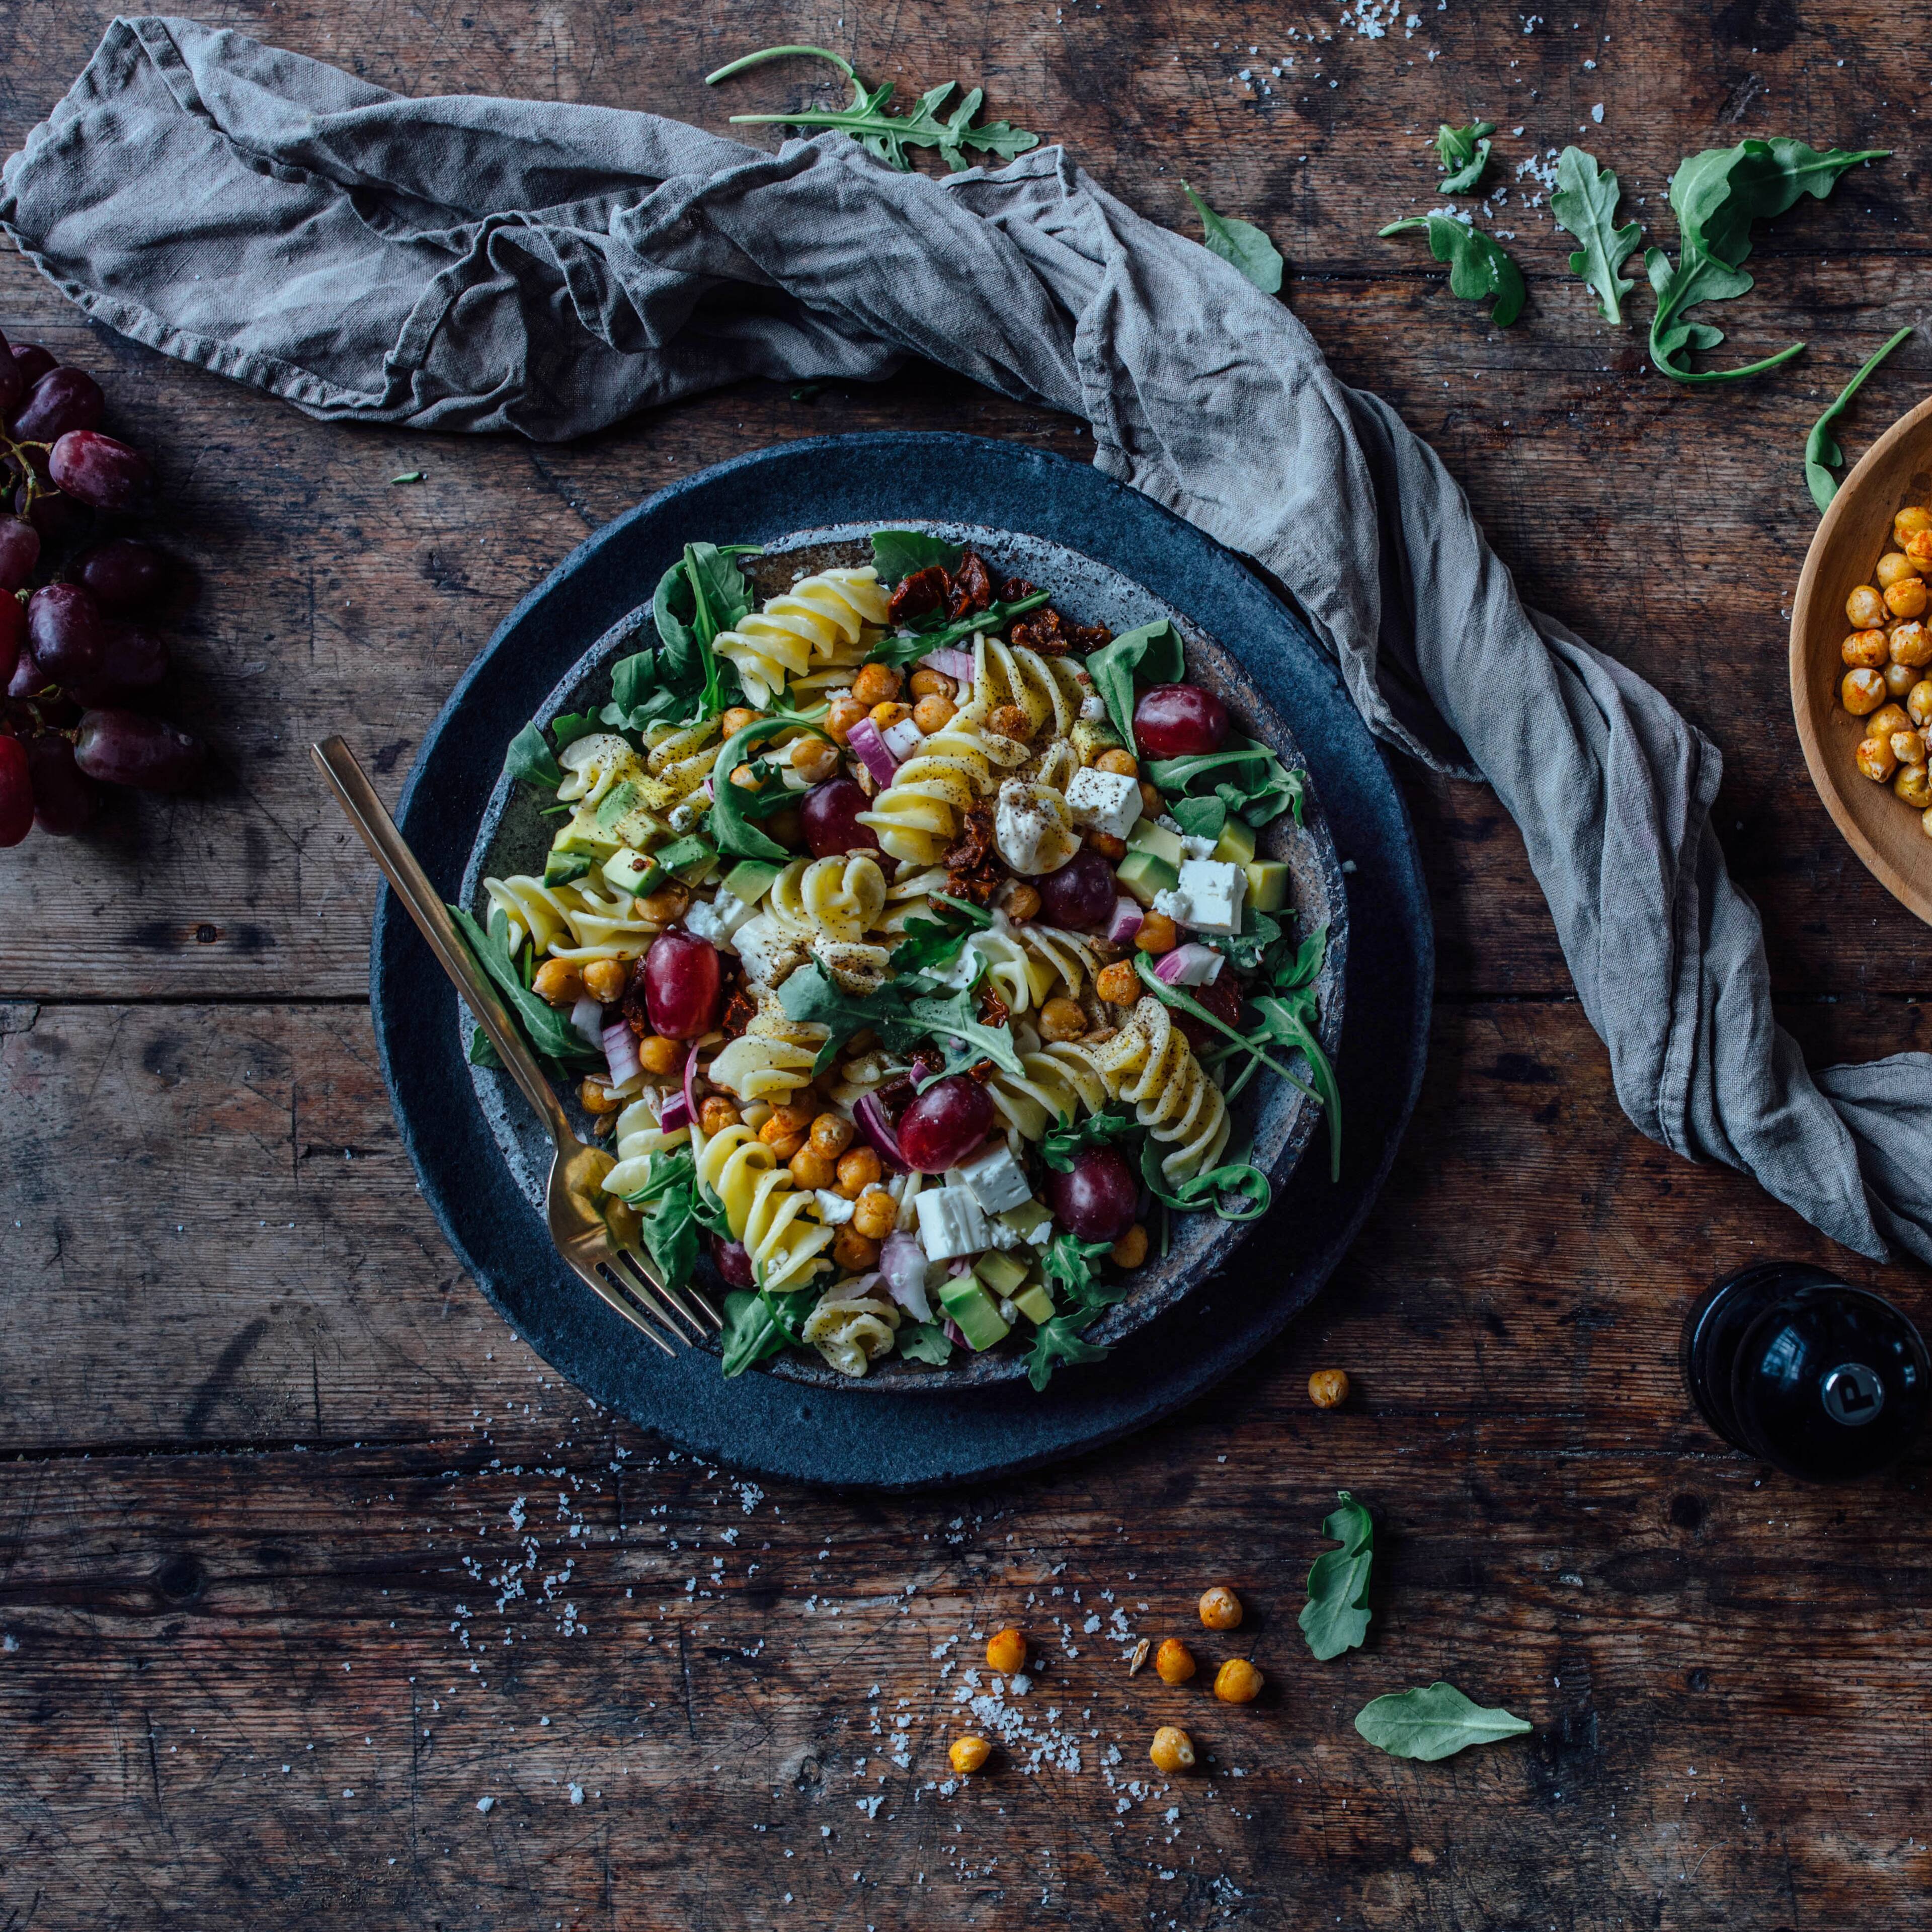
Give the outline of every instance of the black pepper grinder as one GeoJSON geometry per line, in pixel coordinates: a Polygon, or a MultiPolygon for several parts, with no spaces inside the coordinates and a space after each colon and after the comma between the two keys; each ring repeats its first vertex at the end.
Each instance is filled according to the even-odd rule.
{"type": "Polygon", "coordinates": [[[1684,1376],[1697,1407],[1712,1430],[1739,1449],[1802,1480],[1839,1482],[1872,1474],[1898,1460],[1911,1445],[1932,1402],[1932,1359],[1916,1325],[1886,1300],[1808,1264],[1762,1262],[1720,1281],[1697,1302],[1685,1321],[1681,1355],[1684,1376]]]}

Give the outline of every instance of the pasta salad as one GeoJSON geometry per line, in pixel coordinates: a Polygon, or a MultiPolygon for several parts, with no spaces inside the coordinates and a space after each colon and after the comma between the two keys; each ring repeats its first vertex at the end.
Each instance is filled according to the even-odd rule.
{"type": "Polygon", "coordinates": [[[1124,1299],[1178,1212],[1256,1220],[1270,1196],[1229,1105],[1258,1074],[1288,1082],[1326,1109],[1333,1172],[1340,1172],[1340,1096],[1318,1035],[1318,990],[1327,928],[1300,929],[1288,865],[1258,851],[1256,832],[1302,807],[1305,775],[1237,729],[1217,697],[1190,680],[1180,636],[1164,621],[1117,635],[1067,620],[1043,590],[925,532],[877,531],[869,566],[818,569],[758,604],[739,547],[692,544],[656,587],[654,646],[615,663],[608,704],[524,728],[507,769],[550,794],[556,830],[542,874],[486,878],[487,925],[452,908],[540,1054],[582,1076],[579,1097],[612,1156],[602,1186],[612,1230],[682,1286],[706,1253],[724,1286],[724,1373],[801,1348],[855,1378],[885,1355],[943,1368],[958,1354],[1022,1347],[1032,1384],[1106,1352],[1086,1331],[1124,1299]]]}

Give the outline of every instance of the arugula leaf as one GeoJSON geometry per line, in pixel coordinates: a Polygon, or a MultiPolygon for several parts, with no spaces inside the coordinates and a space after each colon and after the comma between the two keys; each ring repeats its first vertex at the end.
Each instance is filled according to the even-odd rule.
{"type": "Polygon", "coordinates": [[[1163,793],[1185,794],[1203,778],[1213,780],[1208,789],[1226,806],[1257,830],[1291,809],[1298,823],[1301,822],[1306,774],[1300,769],[1288,770],[1270,748],[1240,734],[1231,733],[1220,751],[1152,762],[1148,767],[1148,777],[1163,793]]]}
{"type": "Polygon", "coordinates": [[[1479,1707],[1454,1687],[1439,1680],[1425,1688],[1414,1688],[1374,1699],[1357,1714],[1354,1727],[1366,1740],[1391,1756],[1435,1761],[1454,1754],[1472,1744],[1491,1742],[1531,1732],[1532,1726],[1499,1707],[1479,1707]]]}
{"type": "MultiPolygon", "coordinates": [[[[660,686],[696,703],[698,718],[715,717],[742,692],[736,668],[718,658],[711,646],[719,632],[734,628],[754,607],[752,589],[734,560],[760,553],[758,546],[686,544],[682,556],[660,578],[652,599],[653,621],[661,643],[653,673],[660,686]]],[[[614,669],[614,699],[619,697],[614,669]]]]}
{"type": "Polygon", "coordinates": [[[974,932],[990,928],[994,922],[991,914],[969,902],[934,893],[932,898],[963,921],[955,926],[932,920],[909,917],[904,924],[902,941],[890,956],[889,964],[896,974],[934,969],[952,961],[974,932]]]}
{"type": "Polygon", "coordinates": [[[934,996],[923,974],[888,982],[862,995],[848,993],[814,959],[793,970],[778,988],[779,1002],[788,1018],[796,1022],[824,1024],[830,1033],[814,1062],[814,1074],[830,1067],[842,1046],[857,1033],[870,1028],[890,1051],[902,1052],[934,1036],[951,1036],[975,1043],[964,1064],[987,1057],[1009,1072],[1023,1072],[1010,1028],[986,1026],[977,1019],[973,987],[958,990],[944,998],[934,996]]]}
{"type": "Polygon", "coordinates": [[[1100,1309],[1090,1308],[1077,1312],[1055,1316],[1040,1328],[1026,1359],[1029,1382],[1036,1393],[1044,1392],[1059,1361],[1080,1365],[1102,1359],[1110,1352],[1106,1346],[1085,1341],[1082,1331],[1099,1318],[1100,1309]]]}
{"type": "Polygon", "coordinates": [[[1346,1491],[1336,1492],[1340,1507],[1324,1518],[1321,1533],[1342,1546],[1318,1554],[1308,1576],[1306,1600],[1298,1618],[1312,1656],[1327,1661],[1364,1642],[1371,1618],[1367,1595],[1372,1554],[1372,1525],[1368,1511],[1346,1491]]]}
{"type": "Polygon", "coordinates": [[[1890,151],[1816,151],[1788,136],[1746,140],[1730,149],[1704,151],[1682,161],[1672,181],[1669,198],[1679,228],[1679,260],[1674,270],[1662,248],[1649,249],[1644,263],[1658,301],[1650,330],[1651,360],[1662,373],[1681,382],[1708,382],[1739,380],[1775,368],[1803,350],[1802,342],[1743,368],[1694,372],[1684,361],[1689,351],[1713,349],[1724,340],[1721,328],[1683,320],[1688,309],[1707,301],[1735,298],[1754,286],[1754,278],[1740,266],[1751,252],[1750,226],[1754,220],[1773,219],[1789,210],[1802,194],[1825,199],[1844,172],[1859,163],[1885,158],[1890,151]]]}
{"type": "Polygon", "coordinates": [[[1238,1160],[1198,1174],[1171,1190],[1162,1172],[1160,1148],[1150,1136],[1142,1145],[1141,1168],[1143,1181],[1156,1198],[1168,1208],[1188,1212],[1211,1207],[1220,1219],[1243,1223],[1260,1219],[1271,1205],[1273,1190],[1266,1175],[1252,1163],[1238,1160]]]}
{"type": "Polygon", "coordinates": [[[1508,328],[1520,314],[1527,293],[1522,275],[1511,257],[1490,236],[1451,216],[1433,214],[1396,220],[1378,232],[1383,238],[1414,230],[1426,230],[1433,258],[1450,264],[1450,289],[1455,296],[1472,302],[1495,297],[1490,318],[1498,328],[1508,328]]]}
{"type": "Polygon", "coordinates": [[[1223,954],[1237,969],[1250,973],[1262,968],[1270,948],[1280,941],[1282,928],[1272,915],[1247,908],[1242,932],[1232,935],[1198,933],[1198,938],[1223,954]]]}
{"type": "Polygon", "coordinates": [[[648,1158],[644,1184],[623,1197],[641,1213],[642,1231],[646,1247],[670,1286],[680,1289],[688,1282],[698,1256],[699,1232],[712,1231],[730,1239],[728,1224],[722,1205],[698,1181],[694,1153],[688,1145],[652,1154],[648,1158]]]}
{"type": "Polygon", "coordinates": [[[467,1057],[469,1064],[482,1067],[501,1069],[504,1064],[488,1035],[480,1025],[473,1028],[467,1057]]]}
{"type": "Polygon", "coordinates": [[[784,865],[793,855],[757,828],[752,820],[754,815],[766,815],[800,796],[788,792],[775,805],[757,798],[745,788],[734,784],[730,778],[752,746],[786,728],[800,726],[830,739],[818,721],[824,713],[820,707],[809,714],[780,710],[758,717],[727,739],[715,766],[712,802],[707,820],[720,855],[763,860],[784,865]]]}
{"type": "Polygon", "coordinates": [[[1316,1097],[1324,1108],[1329,1129],[1331,1181],[1340,1182],[1342,1154],[1342,1126],[1339,1084],[1331,1063],[1314,1030],[1312,1003],[1261,994],[1252,1001],[1263,1023],[1250,1038],[1252,1042],[1264,1041],[1300,1052],[1310,1064],[1316,1097]]]}
{"type": "Polygon", "coordinates": [[[1220,216],[1183,179],[1180,185],[1204,224],[1204,244],[1208,250],[1233,265],[1248,280],[1264,293],[1278,294],[1283,279],[1284,260],[1264,231],[1244,220],[1220,216]]]}
{"type": "Polygon", "coordinates": [[[1329,928],[1325,923],[1310,932],[1291,955],[1286,942],[1268,965],[1270,982],[1276,992],[1286,994],[1312,986],[1324,964],[1329,928]]]}
{"type": "Polygon", "coordinates": [[[776,1322],[770,1301],[760,1292],[735,1289],[724,1297],[724,1321],[722,1339],[723,1376],[731,1379],[757,1364],[782,1351],[788,1340],[776,1322]]]}
{"type": "Polygon", "coordinates": [[[500,910],[494,914],[488,932],[465,910],[452,904],[447,908],[475,956],[500,989],[532,1048],[541,1057],[572,1066],[603,1063],[602,1052],[590,1048],[565,1014],[554,1010],[526,987],[508,949],[506,920],[500,910]]]}
{"type": "Polygon", "coordinates": [[[1622,190],[1615,172],[1600,170],[1594,155],[1570,145],[1559,156],[1556,187],[1550,203],[1557,226],[1585,244],[1568,257],[1568,266],[1597,294],[1604,318],[1614,324],[1622,326],[1621,299],[1636,288],[1635,280],[1622,278],[1618,272],[1638,244],[1642,229],[1634,220],[1618,229],[1614,218],[1622,190]]]}
{"type": "Polygon", "coordinates": [[[1082,1243],[1071,1232],[1063,1230],[1054,1237],[1041,1258],[1042,1270],[1050,1289],[1056,1288],[1082,1309],[1094,1311],[1113,1305],[1125,1298],[1129,1286],[1124,1280],[1106,1281],[1096,1277],[1093,1263],[1108,1253],[1111,1244],[1105,1242],[1082,1243]]]}
{"type": "Polygon", "coordinates": [[[1264,1028],[1244,1036],[1180,988],[1170,986],[1159,980],[1148,955],[1139,952],[1135,959],[1136,970],[1144,985],[1166,1004],[1190,1014],[1244,1050],[1300,1091],[1316,1100],[1323,1097],[1283,1064],[1270,1057],[1262,1048],[1273,1041],[1264,1028]]]}
{"type": "Polygon", "coordinates": [[[1171,802],[1170,813],[1186,836],[1217,840],[1226,824],[1231,808],[1217,796],[1206,797],[1180,797],[1171,802]]]}
{"type": "Polygon", "coordinates": [[[513,778],[553,792],[563,782],[563,774],[542,726],[533,722],[526,724],[512,740],[506,756],[505,769],[513,778]]]}
{"type": "Polygon", "coordinates": [[[1440,123],[1436,144],[1438,160],[1445,173],[1438,188],[1443,193],[1457,194],[1474,191],[1480,182],[1490,154],[1491,143],[1488,137],[1496,132],[1495,124],[1480,120],[1466,128],[1458,128],[1440,123]]]}
{"type": "Polygon", "coordinates": [[[1828,508],[1838,488],[1838,481],[1831,472],[1844,464],[1844,453],[1830,433],[1831,425],[1846,409],[1871,373],[1915,331],[1916,323],[1900,329],[1867,361],[1813,425],[1805,444],[1804,464],[1807,482],[1815,506],[1821,513],[1828,508]]]}
{"type": "Polygon", "coordinates": [[[940,1069],[916,1082],[916,1090],[922,1093],[939,1081],[967,1070],[988,1058],[1004,1070],[1020,1074],[1024,1071],[1010,1029],[1005,1026],[990,1026],[975,1016],[975,1003],[969,994],[962,992],[945,1003],[928,998],[913,1003],[924,1017],[932,1017],[942,1003],[950,1010],[942,1023],[936,1019],[930,1030],[944,1037],[944,1058],[940,1069]]]}
{"type": "Polygon", "coordinates": [[[931,629],[898,631],[886,636],[869,652],[865,662],[902,668],[937,649],[953,646],[982,632],[991,636],[1004,629],[1012,620],[1047,603],[1052,592],[1042,590],[1010,602],[995,600],[985,610],[931,629]]]}
{"type": "Polygon", "coordinates": [[[908,1324],[898,1330],[897,1351],[901,1358],[944,1367],[949,1361],[955,1346],[940,1324],[932,1322],[908,1324]]]}
{"type": "Polygon", "coordinates": [[[560,713],[551,719],[549,728],[560,752],[579,739],[598,729],[602,720],[598,712],[565,713],[560,713]]]}
{"type": "Polygon", "coordinates": [[[1070,1172],[1078,1154],[1088,1147],[1106,1144],[1140,1131],[1138,1124],[1130,1114],[1119,1112],[1110,1108],[1074,1124],[1064,1124],[1049,1130],[1040,1144],[1040,1158],[1047,1167],[1056,1172],[1070,1172]]]}
{"type": "Polygon", "coordinates": [[[885,530],[873,532],[870,538],[874,565],[881,582],[894,589],[908,576],[937,564],[950,572],[958,568],[964,556],[963,548],[926,532],[902,530],[885,530]]]}
{"type": "Polygon", "coordinates": [[[1185,673],[1182,641],[1168,620],[1161,620],[1120,634],[1086,659],[1087,669],[1125,744],[1138,752],[1132,729],[1135,682],[1137,674],[1151,684],[1183,682],[1185,673]]]}

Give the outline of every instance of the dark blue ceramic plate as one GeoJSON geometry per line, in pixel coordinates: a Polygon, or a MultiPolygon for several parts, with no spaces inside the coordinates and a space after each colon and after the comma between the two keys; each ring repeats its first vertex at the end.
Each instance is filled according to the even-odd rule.
{"type": "MultiPolygon", "coordinates": [[[[454,994],[392,895],[381,896],[371,964],[376,1040],[406,1146],[457,1256],[520,1335],[587,1394],[698,1454],[754,1470],[824,1484],[904,1488],[986,1477],[1059,1459],[1118,1437],[1176,1408],[1227,1373],[1278,1332],[1321,1286],[1370,1209],[1410,1113],[1422,1073],[1433,976],[1430,915],[1405,808],[1380,752],[1306,627],[1239,560],[1189,525],[1090,468],[1013,444],[955,436],[882,435],[797,442],[721,464],[644,503],[581,546],[512,612],[457,688],[425,740],[398,812],[403,831],[436,882],[453,899],[476,874],[478,826],[500,838],[504,801],[497,784],[505,746],[592,648],[639,605],[687,539],[775,543],[796,532],[913,520],[982,526],[1092,561],[1096,578],[1150,587],[1191,632],[1226,644],[1260,700],[1286,722],[1306,760],[1328,824],[1316,856],[1324,890],[1346,887],[1346,1024],[1337,1059],[1346,1128],[1342,1181],[1330,1183],[1324,1137],[1297,1163],[1310,1122],[1290,1123],[1276,1207],[1227,1265],[1161,1300],[1168,1311],[1126,1335],[1103,1364],[1060,1372],[1042,1396],[1010,1381],[941,1390],[811,1387],[760,1372],[724,1382],[714,1354],[695,1351],[669,1361],[592,1298],[557,1263],[501,1118],[486,1120],[464,1057],[454,994]]],[[[1208,1263],[1226,1263],[1229,1248],[1218,1240],[1208,1263]]]]}

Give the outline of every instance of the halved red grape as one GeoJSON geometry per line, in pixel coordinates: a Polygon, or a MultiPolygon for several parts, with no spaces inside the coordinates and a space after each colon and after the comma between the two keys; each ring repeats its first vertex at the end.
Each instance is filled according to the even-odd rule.
{"type": "Polygon", "coordinates": [[[82,370],[58,365],[39,378],[13,417],[13,434],[16,440],[52,443],[70,432],[94,430],[104,415],[104,396],[98,384],[82,370]]]}
{"type": "Polygon", "coordinates": [[[28,628],[34,656],[43,672],[59,683],[85,688],[98,680],[106,659],[108,623],[91,594],[76,584],[54,584],[36,590],[27,606],[28,628]]]}
{"type": "Polygon", "coordinates": [[[1226,708],[1212,693],[1190,684],[1154,686],[1142,695],[1132,718],[1135,738],[1145,754],[1159,759],[1207,754],[1220,749],[1229,730],[1229,718],[1226,708]]]}
{"type": "Polygon", "coordinates": [[[734,1240],[728,1241],[715,1233],[708,1237],[712,1260],[728,1287],[736,1288],[752,1288],[757,1286],[752,1258],[744,1244],[734,1240]]]}
{"type": "Polygon", "coordinates": [[[857,823],[857,814],[869,809],[872,802],[854,779],[841,776],[816,785],[804,795],[801,812],[806,842],[814,857],[824,857],[850,851],[878,850],[880,844],[872,827],[857,823]]]}
{"type": "Polygon", "coordinates": [[[41,550],[41,536],[29,522],[10,516],[0,516],[0,593],[17,591],[27,585],[38,563],[41,550]]]}
{"type": "Polygon", "coordinates": [[[27,386],[25,376],[3,334],[0,335],[0,416],[10,413],[20,401],[27,386]]]}
{"type": "Polygon", "coordinates": [[[9,696],[16,694],[10,689],[27,646],[28,631],[26,610],[16,597],[0,595],[0,689],[6,689],[9,696]]]}
{"type": "Polygon", "coordinates": [[[691,1039],[716,1027],[722,1005],[722,972],[718,952],[709,940],[683,932],[668,931],[660,934],[654,940],[644,959],[644,988],[646,1012],[653,1030],[669,1039],[691,1039]]]}
{"type": "Polygon", "coordinates": [[[16,343],[10,344],[10,358],[20,373],[23,391],[28,389],[44,374],[57,366],[57,359],[51,352],[39,344],[16,343]]]}
{"type": "Polygon", "coordinates": [[[1053,926],[1070,928],[1090,927],[1105,922],[1113,913],[1119,889],[1113,866],[1099,853],[1085,848],[1063,866],[1036,880],[1044,918],[1053,926]]]}
{"type": "Polygon", "coordinates": [[[82,716],[75,759],[80,770],[90,778],[142,790],[172,791],[182,789],[200,773],[204,749],[199,739],[164,722],[128,710],[109,708],[90,710],[82,716]]]}
{"type": "Polygon", "coordinates": [[[139,539],[117,537],[89,547],[70,566],[71,577],[88,590],[105,610],[119,616],[138,616],[149,614],[167,601],[174,587],[174,571],[166,553],[139,539]]]}
{"type": "Polygon", "coordinates": [[[78,769],[74,744],[64,736],[44,733],[29,741],[27,749],[34,807],[34,824],[44,832],[56,836],[72,836],[83,829],[92,816],[97,796],[96,786],[78,769]]]}
{"type": "Polygon", "coordinates": [[[154,472],[147,458],[131,446],[93,430],[75,430],[62,435],[53,445],[50,457],[50,472],[57,488],[79,502],[100,511],[134,512],[147,506],[153,494],[154,472]]]}
{"type": "Polygon", "coordinates": [[[908,1164],[920,1172],[934,1174],[958,1165],[984,1142],[994,1124],[995,1109],[986,1088],[963,1073],[940,1081],[910,1100],[899,1118],[897,1132],[900,1150],[908,1164]]]}
{"type": "Polygon", "coordinates": [[[26,748],[18,738],[0,733],[0,848],[20,844],[33,826],[34,799],[26,748]]]}
{"type": "Polygon", "coordinates": [[[109,619],[104,623],[105,646],[100,670],[90,680],[74,684],[74,694],[88,705],[98,705],[127,694],[150,688],[161,681],[169,667],[171,656],[166,640],[153,631],[109,619]]]}
{"type": "Polygon", "coordinates": [[[1112,1147],[1092,1146],[1081,1151],[1070,1172],[1048,1173],[1049,1198],[1055,1217],[1082,1241],[1116,1241],[1133,1223],[1138,1198],[1139,1182],[1124,1157],[1112,1147]]]}

